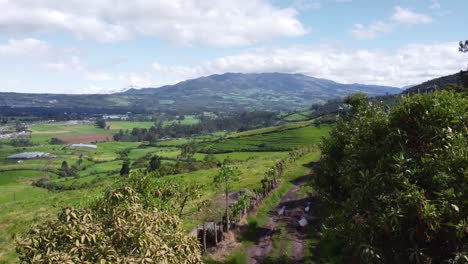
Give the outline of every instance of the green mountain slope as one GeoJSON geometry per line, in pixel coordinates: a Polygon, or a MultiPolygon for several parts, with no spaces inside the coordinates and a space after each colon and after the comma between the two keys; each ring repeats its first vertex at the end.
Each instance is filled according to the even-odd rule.
{"type": "Polygon", "coordinates": [[[227,73],[220,75],[213,75],[185,81],[174,85],[157,88],[132,89],[123,93],[96,95],[31,94],[2,93],[0,97],[0,107],[13,107],[17,108],[39,107],[62,110],[71,109],[85,111],[104,112],[127,111],[138,112],[161,111],[190,112],[211,111],[288,110],[302,108],[309,106],[315,103],[322,103],[328,100],[343,97],[356,92],[363,92],[371,96],[400,93],[400,89],[392,87],[356,84],[341,84],[328,80],[315,78],[299,74],[268,73],[252,74],[227,73]]]}

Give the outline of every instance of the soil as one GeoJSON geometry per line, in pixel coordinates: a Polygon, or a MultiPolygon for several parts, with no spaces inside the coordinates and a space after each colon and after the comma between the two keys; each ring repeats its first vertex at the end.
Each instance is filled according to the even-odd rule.
{"type": "MultiPolygon", "coordinates": [[[[248,263],[253,264],[265,263],[273,247],[272,235],[279,231],[278,229],[281,224],[286,226],[286,229],[292,238],[292,250],[291,255],[286,259],[274,260],[275,263],[303,263],[304,257],[304,239],[306,235],[305,229],[299,226],[298,221],[304,216],[310,223],[311,217],[303,211],[304,209],[310,201],[307,199],[298,199],[297,193],[301,185],[310,177],[311,171],[308,174],[298,179],[294,182],[294,186],[287,194],[283,196],[280,203],[270,211],[269,217],[267,225],[261,228],[258,228],[256,236],[257,240],[255,244],[247,249],[246,252],[248,263]],[[278,212],[284,205],[286,209],[283,215],[279,216],[278,212]]],[[[270,259],[269,263],[273,263],[270,259]]]]}

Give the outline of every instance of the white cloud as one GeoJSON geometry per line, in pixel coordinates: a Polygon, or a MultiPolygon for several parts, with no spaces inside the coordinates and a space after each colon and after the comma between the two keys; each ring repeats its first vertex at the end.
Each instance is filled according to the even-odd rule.
{"type": "Polygon", "coordinates": [[[408,25],[427,24],[432,23],[432,19],[429,15],[417,13],[412,11],[408,9],[403,8],[399,6],[395,6],[395,12],[392,16],[391,19],[397,23],[399,24],[408,25]]]}
{"type": "Polygon", "coordinates": [[[109,81],[113,80],[113,77],[110,75],[106,73],[98,72],[86,72],[85,74],[85,78],[86,80],[97,81],[109,81]]]}
{"type": "Polygon", "coordinates": [[[450,43],[422,44],[414,44],[408,45],[393,53],[371,50],[352,50],[329,46],[296,46],[284,48],[268,48],[251,50],[237,55],[223,57],[203,63],[196,67],[162,65],[154,62],[146,74],[146,84],[159,85],[176,82],[205,75],[233,72],[253,73],[272,72],[301,73],[320,78],[324,78],[346,83],[356,83],[388,85],[401,87],[405,85],[421,83],[427,80],[456,72],[464,67],[466,60],[457,51],[457,43],[450,43]]]}
{"type": "Polygon", "coordinates": [[[292,8],[280,8],[272,6],[267,0],[208,0],[204,1],[192,0],[179,0],[165,1],[143,0],[132,1],[124,0],[102,0],[86,1],[70,0],[66,1],[48,0],[20,0],[10,1],[0,0],[0,10],[7,10],[0,17],[0,33],[11,34],[57,31],[70,32],[78,38],[94,39],[103,42],[111,42],[125,40],[137,35],[155,36],[180,45],[235,46],[247,45],[276,38],[300,36],[305,34],[309,31],[297,18],[297,11],[292,8]]]}
{"type": "MultiPolygon", "coordinates": [[[[146,73],[130,73],[126,74],[123,74],[119,76],[119,80],[123,82],[126,87],[149,87],[153,86],[153,84],[151,80],[150,75],[146,73]]],[[[163,84],[165,83],[155,82],[158,86],[159,84],[163,84]]]]}
{"type": "Polygon", "coordinates": [[[31,38],[24,39],[9,39],[7,43],[0,45],[0,56],[25,56],[34,55],[34,56],[42,54],[49,52],[50,48],[48,43],[37,39],[31,38]]]}
{"type": "Polygon", "coordinates": [[[356,39],[373,39],[377,37],[382,34],[389,33],[395,30],[398,26],[409,25],[407,26],[422,24],[427,24],[432,23],[432,19],[429,15],[417,13],[399,6],[394,7],[394,12],[390,18],[384,21],[380,21],[374,22],[369,25],[358,24],[354,24],[350,32],[356,39]]]}
{"type": "Polygon", "coordinates": [[[373,39],[377,37],[378,35],[391,32],[393,29],[393,25],[381,21],[377,21],[367,26],[360,24],[355,24],[352,29],[351,32],[354,37],[358,39],[373,39]]]}

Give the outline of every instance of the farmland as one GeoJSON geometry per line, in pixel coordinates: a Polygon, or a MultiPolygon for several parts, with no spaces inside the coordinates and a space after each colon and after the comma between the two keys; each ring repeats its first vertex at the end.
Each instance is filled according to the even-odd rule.
{"type": "MultiPolygon", "coordinates": [[[[16,256],[11,237],[25,232],[31,224],[54,216],[62,206],[83,206],[95,199],[106,189],[124,180],[118,175],[123,163],[122,153],[124,152],[134,170],[143,169],[147,166],[149,158],[154,155],[161,157],[163,164],[185,163],[179,159],[182,145],[192,142],[198,151],[192,156],[197,164],[202,164],[209,152],[219,163],[227,159],[236,163],[241,172],[241,181],[235,184],[235,189],[246,188],[250,189],[257,188],[265,170],[287,156],[287,151],[297,147],[313,145],[329,132],[330,127],[313,127],[310,121],[297,122],[281,126],[229,134],[220,132],[187,138],[171,139],[158,141],[155,145],[150,145],[146,142],[122,142],[103,140],[82,140],[97,135],[101,135],[108,139],[119,130],[130,130],[134,128],[150,128],[154,123],[150,122],[110,121],[108,129],[101,129],[92,124],[81,123],[71,124],[66,122],[42,123],[33,124],[30,129],[32,146],[16,147],[6,144],[0,144],[0,225],[4,231],[0,235],[0,261],[15,262],[16,256]],[[18,161],[5,159],[11,154],[38,151],[53,154],[54,158],[35,159],[18,161]],[[78,167],[77,175],[70,177],[60,176],[62,161],[78,167]],[[66,143],[89,143],[98,141],[96,149],[84,148],[70,148],[66,143]],[[31,184],[41,178],[47,178],[46,184],[58,190],[48,190],[31,184]],[[50,145],[51,138],[63,139],[64,144],[50,145]]],[[[166,176],[165,179],[191,184],[196,183],[204,185],[200,200],[206,199],[213,200],[220,191],[211,184],[218,169],[198,165],[196,170],[166,176]]],[[[187,231],[200,222],[203,212],[195,212],[184,218],[183,225],[187,231]]],[[[198,122],[194,117],[187,116],[184,120],[166,121],[164,126],[180,122],[187,124],[194,124],[198,122]]],[[[306,159],[312,160],[317,158],[318,152],[313,152],[306,159]]],[[[195,208],[194,203],[188,207],[192,212],[195,208]]],[[[289,175],[293,178],[298,175],[289,175]]]]}

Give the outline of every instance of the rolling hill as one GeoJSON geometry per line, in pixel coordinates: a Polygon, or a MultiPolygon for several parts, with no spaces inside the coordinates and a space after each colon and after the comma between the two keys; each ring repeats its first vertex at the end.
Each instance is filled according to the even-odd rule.
{"type": "Polygon", "coordinates": [[[106,112],[120,112],[124,111],[139,112],[169,111],[178,112],[227,111],[274,110],[289,110],[307,107],[313,104],[326,102],[327,100],[340,98],[356,92],[363,92],[371,96],[401,93],[401,89],[393,87],[357,84],[342,84],[329,80],[315,78],[300,74],[270,73],[247,74],[235,73],[227,73],[219,75],[213,75],[185,81],[172,85],[155,88],[131,89],[123,93],[92,95],[35,94],[0,93],[0,112],[4,112],[14,107],[16,111],[33,107],[46,108],[50,111],[54,110],[65,111],[69,109],[79,112],[93,112],[97,113],[106,112]]]}

